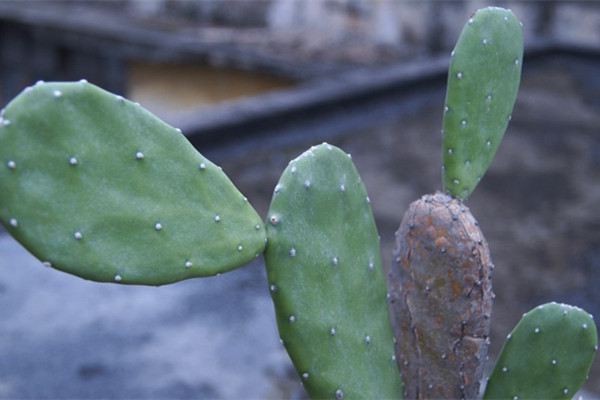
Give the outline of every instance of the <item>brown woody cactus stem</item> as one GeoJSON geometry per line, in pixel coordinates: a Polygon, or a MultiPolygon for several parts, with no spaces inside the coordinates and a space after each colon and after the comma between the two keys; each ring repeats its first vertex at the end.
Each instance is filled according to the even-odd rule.
{"type": "Polygon", "coordinates": [[[493,295],[491,280],[492,265],[488,247],[476,220],[462,202],[441,193],[425,196],[411,204],[403,219],[397,235],[394,263],[390,273],[390,299],[395,336],[398,340],[396,349],[397,359],[404,379],[407,399],[450,399],[478,397],[483,363],[487,353],[493,295]]]}

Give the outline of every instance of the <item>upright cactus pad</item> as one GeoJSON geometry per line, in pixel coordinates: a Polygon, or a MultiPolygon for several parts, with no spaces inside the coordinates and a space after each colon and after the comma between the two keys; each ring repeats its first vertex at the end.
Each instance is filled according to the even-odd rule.
{"type": "Polygon", "coordinates": [[[490,378],[484,395],[484,399],[571,399],[584,383],[597,350],[597,330],[591,315],[581,309],[563,304],[551,303],[539,306],[524,315],[520,322],[508,336],[494,370],[490,378]]]}
{"type": "Polygon", "coordinates": [[[266,262],[271,293],[275,306],[281,338],[309,394],[314,398],[402,398],[402,384],[395,360],[393,341],[386,301],[386,287],[381,266],[379,240],[366,191],[349,156],[334,146],[323,144],[309,150],[290,163],[279,181],[269,210],[267,230],[269,241],[266,252],[266,262]]]}
{"type": "Polygon", "coordinates": [[[487,353],[493,295],[491,281],[492,265],[486,240],[469,210],[458,200],[441,193],[431,195],[427,195],[411,204],[396,235],[396,249],[389,281],[395,334],[398,338],[397,351],[398,359],[406,387],[406,398],[452,399],[477,398],[483,374],[482,363],[487,353]]]}
{"type": "Polygon", "coordinates": [[[0,129],[0,219],[10,233],[43,262],[56,268],[91,280],[135,284],[160,285],[192,277],[211,275],[241,266],[263,251],[265,238],[264,226],[259,216],[220,169],[197,152],[179,131],[167,125],[138,105],[81,80],[76,83],[39,83],[27,89],[9,104],[3,114],[0,129]]]}
{"type": "Polygon", "coordinates": [[[523,51],[523,37],[521,24],[511,11],[493,7],[477,11],[465,26],[453,52],[448,77],[448,83],[443,122],[443,181],[445,190],[454,196],[465,200],[474,189],[490,165],[507,127],[516,98],[520,80],[523,51]]]}

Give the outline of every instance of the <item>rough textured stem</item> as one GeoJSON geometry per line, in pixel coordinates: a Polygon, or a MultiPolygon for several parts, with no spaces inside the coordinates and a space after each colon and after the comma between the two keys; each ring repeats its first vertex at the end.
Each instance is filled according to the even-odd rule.
{"type": "Polygon", "coordinates": [[[396,354],[406,385],[406,399],[452,399],[477,397],[482,376],[482,360],[486,358],[493,295],[491,281],[492,265],[487,244],[475,219],[461,201],[440,193],[427,195],[411,204],[403,219],[396,238],[397,246],[389,279],[394,334],[397,339],[396,354]]]}
{"type": "Polygon", "coordinates": [[[309,394],[314,398],[363,398],[397,399],[402,397],[402,381],[395,361],[393,339],[386,300],[386,286],[381,264],[379,239],[365,188],[349,156],[334,146],[324,144],[312,148],[290,163],[282,175],[276,188],[269,212],[267,231],[269,241],[265,255],[269,282],[281,338],[309,394]]]}

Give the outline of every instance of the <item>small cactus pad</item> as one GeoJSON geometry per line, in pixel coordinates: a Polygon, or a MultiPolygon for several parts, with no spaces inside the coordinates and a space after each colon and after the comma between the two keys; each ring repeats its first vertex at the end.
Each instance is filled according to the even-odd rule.
{"type": "Polygon", "coordinates": [[[491,163],[509,122],[517,94],[520,81],[523,52],[523,36],[521,24],[511,11],[494,7],[478,10],[465,25],[453,52],[449,70],[443,122],[443,181],[445,190],[453,196],[465,199],[470,195],[491,163]]]}
{"type": "Polygon", "coordinates": [[[591,315],[579,308],[563,304],[549,303],[537,307],[525,314],[521,320],[508,336],[487,386],[484,397],[486,399],[571,399],[585,382],[597,350],[597,330],[591,315]]]}
{"type": "Polygon", "coordinates": [[[393,341],[386,300],[386,287],[381,264],[378,234],[365,188],[349,156],[334,146],[324,144],[312,148],[290,163],[277,185],[268,215],[267,234],[269,241],[265,255],[270,288],[276,311],[279,330],[283,342],[309,394],[314,398],[332,399],[351,398],[402,398],[402,383],[395,359],[393,341]]]}
{"type": "Polygon", "coordinates": [[[243,265],[263,251],[265,236],[264,226],[259,216],[220,169],[197,152],[178,130],[167,125],[137,104],[109,93],[85,81],[69,83],[39,83],[27,89],[10,103],[4,111],[0,125],[0,219],[12,235],[42,261],[58,269],[90,280],[134,284],[160,285],[192,277],[212,275],[243,265]]]}
{"type": "Polygon", "coordinates": [[[411,204],[404,216],[396,237],[396,248],[389,278],[394,335],[398,338],[397,349],[398,360],[405,382],[407,398],[452,399],[477,398],[483,373],[482,362],[486,358],[493,295],[492,291],[491,276],[493,268],[487,243],[473,216],[461,201],[441,193],[425,196],[411,204]]]}

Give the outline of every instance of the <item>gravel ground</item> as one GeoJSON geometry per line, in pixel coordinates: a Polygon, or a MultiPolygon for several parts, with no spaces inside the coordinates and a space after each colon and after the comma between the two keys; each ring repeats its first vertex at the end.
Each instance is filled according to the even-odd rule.
{"type": "MultiPolygon", "coordinates": [[[[279,342],[261,260],[245,268],[213,278],[192,280],[160,288],[131,287],[92,283],[44,268],[6,235],[0,236],[0,398],[301,398],[305,396],[289,360],[279,342]]],[[[497,353],[507,332],[530,307],[552,300],[570,302],[598,315],[600,306],[600,219],[596,210],[600,200],[600,116],[580,93],[578,83],[566,66],[558,64],[526,72],[511,126],[494,164],[468,203],[488,240],[496,267],[494,284],[497,297],[493,317],[492,360],[497,353]]],[[[368,189],[381,235],[385,265],[390,265],[394,231],[410,201],[440,188],[440,127],[442,98],[439,106],[365,131],[352,132],[331,141],[351,153],[368,189]]],[[[258,149],[244,157],[218,160],[263,216],[266,211],[273,187],[287,162],[316,141],[307,134],[307,142],[274,152],[258,149]]],[[[600,362],[596,362],[586,388],[590,393],[600,393],[600,362]]]]}

